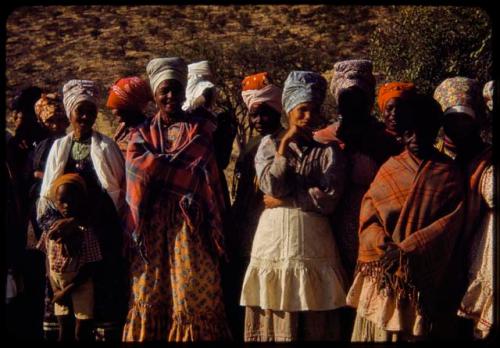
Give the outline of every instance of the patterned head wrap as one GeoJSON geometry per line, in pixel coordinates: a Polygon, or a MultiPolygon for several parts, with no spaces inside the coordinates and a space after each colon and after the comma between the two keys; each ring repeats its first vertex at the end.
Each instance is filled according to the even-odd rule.
{"type": "Polygon", "coordinates": [[[372,73],[373,65],[371,61],[362,59],[352,60],[341,61],[334,64],[333,75],[330,86],[330,90],[336,101],[338,104],[338,98],[341,91],[350,87],[356,86],[363,90],[370,99],[373,99],[375,86],[375,78],[372,73]]]}
{"type": "Polygon", "coordinates": [[[196,108],[195,102],[203,93],[207,89],[215,89],[215,85],[211,82],[207,80],[207,77],[212,75],[211,74],[210,68],[207,60],[202,61],[188,65],[188,78],[186,90],[186,100],[182,108],[184,111],[192,110],[196,108]]]}
{"type": "Polygon", "coordinates": [[[317,73],[309,71],[291,71],[284,84],[282,99],[283,108],[287,114],[299,104],[306,102],[313,102],[319,106],[323,103],[325,96],[327,84],[323,76],[317,73]]]}
{"type": "Polygon", "coordinates": [[[464,77],[453,77],[445,80],[437,87],[434,93],[434,97],[440,104],[445,115],[456,112],[464,113],[476,119],[477,119],[483,109],[483,99],[479,83],[475,80],[464,77]]]}
{"type": "Polygon", "coordinates": [[[63,102],[67,117],[70,118],[71,113],[75,109],[77,105],[83,101],[88,101],[98,106],[99,91],[95,82],[88,80],[69,80],[63,87],[63,102]]]}
{"type": "Polygon", "coordinates": [[[143,80],[138,77],[128,77],[117,80],[110,88],[106,106],[111,109],[133,109],[141,111],[145,109],[149,101],[153,101],[149,85],[143,80]]]}
{"type": "Polygon", "coordinates": [[[187,66],[185,62],[182,58],[174,57],[167,58],[156,58],[150,61],[147,66],[146,70],[148,75],[153,95],[155,94],[158,87],[162,82],[169,79],[173,79],[179,81],[184,88],[186,87],[187,83],[187,66]]]}
{"type": "Polygon", "coordinates": [[[265,103],[271,107],[279,113],[282,111],[282,103],[281,99],[282,95],[282,90],[278,87],[272,84],[271,83],[267,72],[246,76],[242,82],[242,97],[245,104],[249,110],[256,104],[265,103]]]}
{"type": "Polygon", "coordinates": [[[65,184],[73,185],[77,187],[83,197],[87,196],[87,187],[85,182],[83,178],[79,174],[75,173],[68,173],[60,176],[53,182],[51,187],[50,194],[51,200],[55,200],[57,189],[61,186],[65,184]]]}
{"type": "Polygon", "coordinates": [[[416,94],[416,88],[413,83],[397,82],[389,82],[382,85],[379,89],[377,100],[378,105],[381,112],[384,112],[386,104],[389,100],[395,98],[399,98],[405,95],[412,94],[416,94]]]}
{"type": "Polygon", "coordinates": [[[483,89],[483,98],[489,111],[493,111],[493,107],[494,89],[494,82],[493,80],[486,83],[483,89]]]}
{"type": "Polygon", "coordinates": [[[40,121],[44,123],[49,119],[55,116],[60,114],[64,114],[64,111],[62,107],[62,101],[61,96],[57,93],[51,93],[49,94],[42,94],[40,99],[35,103],[34,107],[35,113],[40,121]]]}

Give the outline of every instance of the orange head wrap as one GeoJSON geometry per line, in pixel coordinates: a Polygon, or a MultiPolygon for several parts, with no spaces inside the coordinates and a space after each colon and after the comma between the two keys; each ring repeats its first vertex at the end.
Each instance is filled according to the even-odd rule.
{"type": "Polygon", "coordinates": [[[404,94],[409,93],[415,93],[416,91],[414,83],[396,82],[390,82],[381,86],[378,93],[377,101],[379,108],[382,113],[384,112],[386,103],[391,99],[400,97],[404,94]]]}
{"type": "Polygon", "coordinates": [[[83,178],[79,174],[75,173],[68,173],[60,176],[53,182],[51,186],[50,197],[55,201],[56,192],[58,188],[62,185],[67,184],[75,186],[78,188],[82,196],[81,198],[84,199],[87,194],[87,187],[85,182],[83,178]]]}
{"type": "Polygon", "coordinates": [[[242,91],[251,90],[258,90],[270,84],[271,84],[270,78],[267,72],[262,72],[252,75],[250,75],[244,78],[242,82],[242,91]]]}
{"type": "Polygon", "coordinates": [[[148,102],[153,100],[151,91],[149,85],[143,80],[138,77],[129,77],[120,79],[113,84],[109,91],[109,96],[106,104],[109,109],[130,109],[142,111],[147,106],[148,102]]]}

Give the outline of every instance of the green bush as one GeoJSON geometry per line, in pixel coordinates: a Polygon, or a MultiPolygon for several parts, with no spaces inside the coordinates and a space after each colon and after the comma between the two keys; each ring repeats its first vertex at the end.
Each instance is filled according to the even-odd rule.
{"type": "Polygon", "coordinates": [[[370,54],[374,62],[374,69],[384,75],[384,82],[398,80],[411,81],[417,84],[419,90],[428,93],[432,93],[435,87],[445,78],[455,76],[464,76],[477,79],[482,83],[489,81],[491,77],[493,59],[492,54],[492,33],[488,15],[483,9],[471,7],[455,7],[405,6],[399,8],[394,15],[386,19],[372,34],[370,40],[370,54]]]}

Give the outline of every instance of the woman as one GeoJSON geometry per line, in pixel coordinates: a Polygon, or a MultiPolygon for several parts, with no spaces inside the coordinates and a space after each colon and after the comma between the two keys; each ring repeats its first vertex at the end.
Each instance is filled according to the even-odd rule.
{"type": "Polygon", "coordinates": [[[230,280],[227,289],[230,296],[228,312],[231,308],[235,320],[231,320],[233,332],[237,338],[243,340],[244,310],[238,303],[245,272],[250,259],[250,253],[252,242],[260,215],[264,209],[263,193],[259,190],[255,169],[255,157],[260,140],[264,136],[277,133],[283,130],[280,123],[282,106],[281,99],[282,89],[272,84],[267,72],[246,76],[242,83],[243,87],[241,94],[248,111],[247,115],[250,127],[257,131],[257,136],[253,137],[240,152],[239,158],[236,163],[235,174],[238,183],[234,202],[231,208],[231,215],[235,230],[227,235],[228,245],[231,251],[229,269],[227,273],[230,280]]]}
{"type": "Polygon", "coordinates": [[[133,129],[134,129],[145,121],[146,117],[144,111],[152,97],[149,85],[137,76],[118,79],[110,88],[106,106],[110,109],[113,115],[118,118],[119,126],[113,138],[120,148],[123,154],[126,154],[127,145],[133,129]]]}
{"type": "Polygon", "coordinates": [[[245,324],[245,341],[335,340],[339,338],[338,314],[335,310],[345,305],[345,292],[342,266],[327,216],[333,212],[339,200],[344,185],[344,163],[340,149],[336,143],[320,144],[313,141],[313,130],[318,126],[320,118],[320,108],[325,96],[326,82],[320,74],[307,71],[292,71],[285,82],[282,97],[283,107],[288,116],[290,126],[284,134],[268,135],[261,140],[255,159],[255,164],[259,188],[264,194],[265,209],[259,220],[252,247],[250,263],[245,274],[240,303],[246,307],[245,324]]]}
{"type": "MultiPolygon", "coordinates": [[[[51,185],[61,175],[67,173],[77,173],[84,178],[88,191],[88,199],[92,204],[87,216],[93,222],[103,255],[103,259],[99,264],[98,271],[95,276],[95,323],[97,339],[108,339],[117,334],[125,311],[124,284],[121,254],[122,235],[119,216],[122,210],[124,201],[124,160],[118,146],[108,137],[92,129],[97,116],[98,106],[98,89],[94,82],[86,80],[71,80],[63,86],[63,103],[73,131],[54,142],[48,156],[37,208],[37,214],[39,222],[48,209],[55,209],[48,198],[51,185]]],[[[53,222],[53,229],[67,231],[75,228],[73,219],[60,219],[53,222]]],[[[68,317],[59,325],[70,325],[68,317]]]]}
{"type": "Polygon", "coordinates": [[[493,231],[493,176],[492,147],[482,140],[480,134],[480,125],[484,118],[484,104],[479,84],[476,80],[463,77],[455,77],[444,80],[435,90],[434,96],[440,104],[445,115],[444,120],[444,131],[452,146],[450,150],[456,156],[455,161],[461,168],[465,175],[467,186],[466,206],[464,228],[457,253],[457,269],[464,279],[458,301],[462,300],[458,312],[460,316],[472,320],[474,324],[474,337],[483,338],[489,334],[493,321],[493,252],[492,247],[493,231]]]}
{"type": "Polygon", "coordinates": [[[432,146],[439,128],[440,114],[439,105],[429,96],[415,96],[402,102],[410,104],[404,107],[405,113],[396,114],[396,130],[405,143],[405,150],[399,155],[391,157],[380,169],[362,201],[360,217],[358,263],[354,280],[347,297],[347,304],[357,309],[352,337],[352,341],[414,341],[429,337],[430,327],[436,325],[436,299],[440,298],[443,277],[451,269],[452,253],[460,232],[463,210],[463,191],[460,173],[451,161],[432,146]]]}
{"type": "Polygon", "coordinates": [[[222,221],[221,216],[224,206],[211,138],[213,123],[207,121],[207,111],[200,109],[188,116],[181,108],[184,101],[187,70],[185,62],[180,58],[158,58],[148,62],[147,71],[158,111],[155,117],[147,121],[134,132],[127,151],[126,163],[127,171],[127,198],[134,226],[132,238],[137,244],[139,253],[132,263],[132,296],[128,316],[123,332],[123,341],[141,341],[158,340],[179,341],[222,340],[230,337],[225,317],[218,265],[219,257],[223,255],[222,221]]]}

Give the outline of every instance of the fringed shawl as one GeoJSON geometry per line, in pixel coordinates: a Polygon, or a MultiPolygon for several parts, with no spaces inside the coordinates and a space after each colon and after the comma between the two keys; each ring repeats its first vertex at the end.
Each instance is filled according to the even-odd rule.
{"type": "Polygon", "coordinates": [[[416,158],[406,150],[402,154],[390,158],[381,168],[363,199],[361,209],[359,235],[360,242],[357,271],[374,278],[379,288],[396,296],[397,300],[408,299],[417,306],[422,315],[427,315],[432,304],[432,299],[440,278],[446,271],[462,225],[464,208],[464,196],[463,183],[460,173],[453,163],[437,152],[429,159],[423,161],[416,158]],[[397,270],[392,273],[380,265],[380,259],[384,252],[378,246],[388,241],[394,241],[403,250],[397,270]]]}
{"type": "Polygon", "coordinates": [[[221,186],[213,149],[211,134],[213,125],[202,118],[191,115],[185,120],[178,122],[179,130],[179,135],[174,143],[168,148],[162,146],[163,139],[160,129],[160,116],[156,115],[153,119],[148,120],[133,133],[127,149],[126,162],[126,169],[127,191],[126,199],[130,207],[129,230],[132,234],[132,238],[136,243],[143,258],[147,262],[147,247],[144,243],[144,234],[149,232],[143,227],[145,220],[151,212],[154,202],[161,195],[172,195],[177,202],[179,211],[192,232],[207,231],[212,247],[216,254],[224,255],[221,213],[224,208],[224,204],[221,186]]]}

